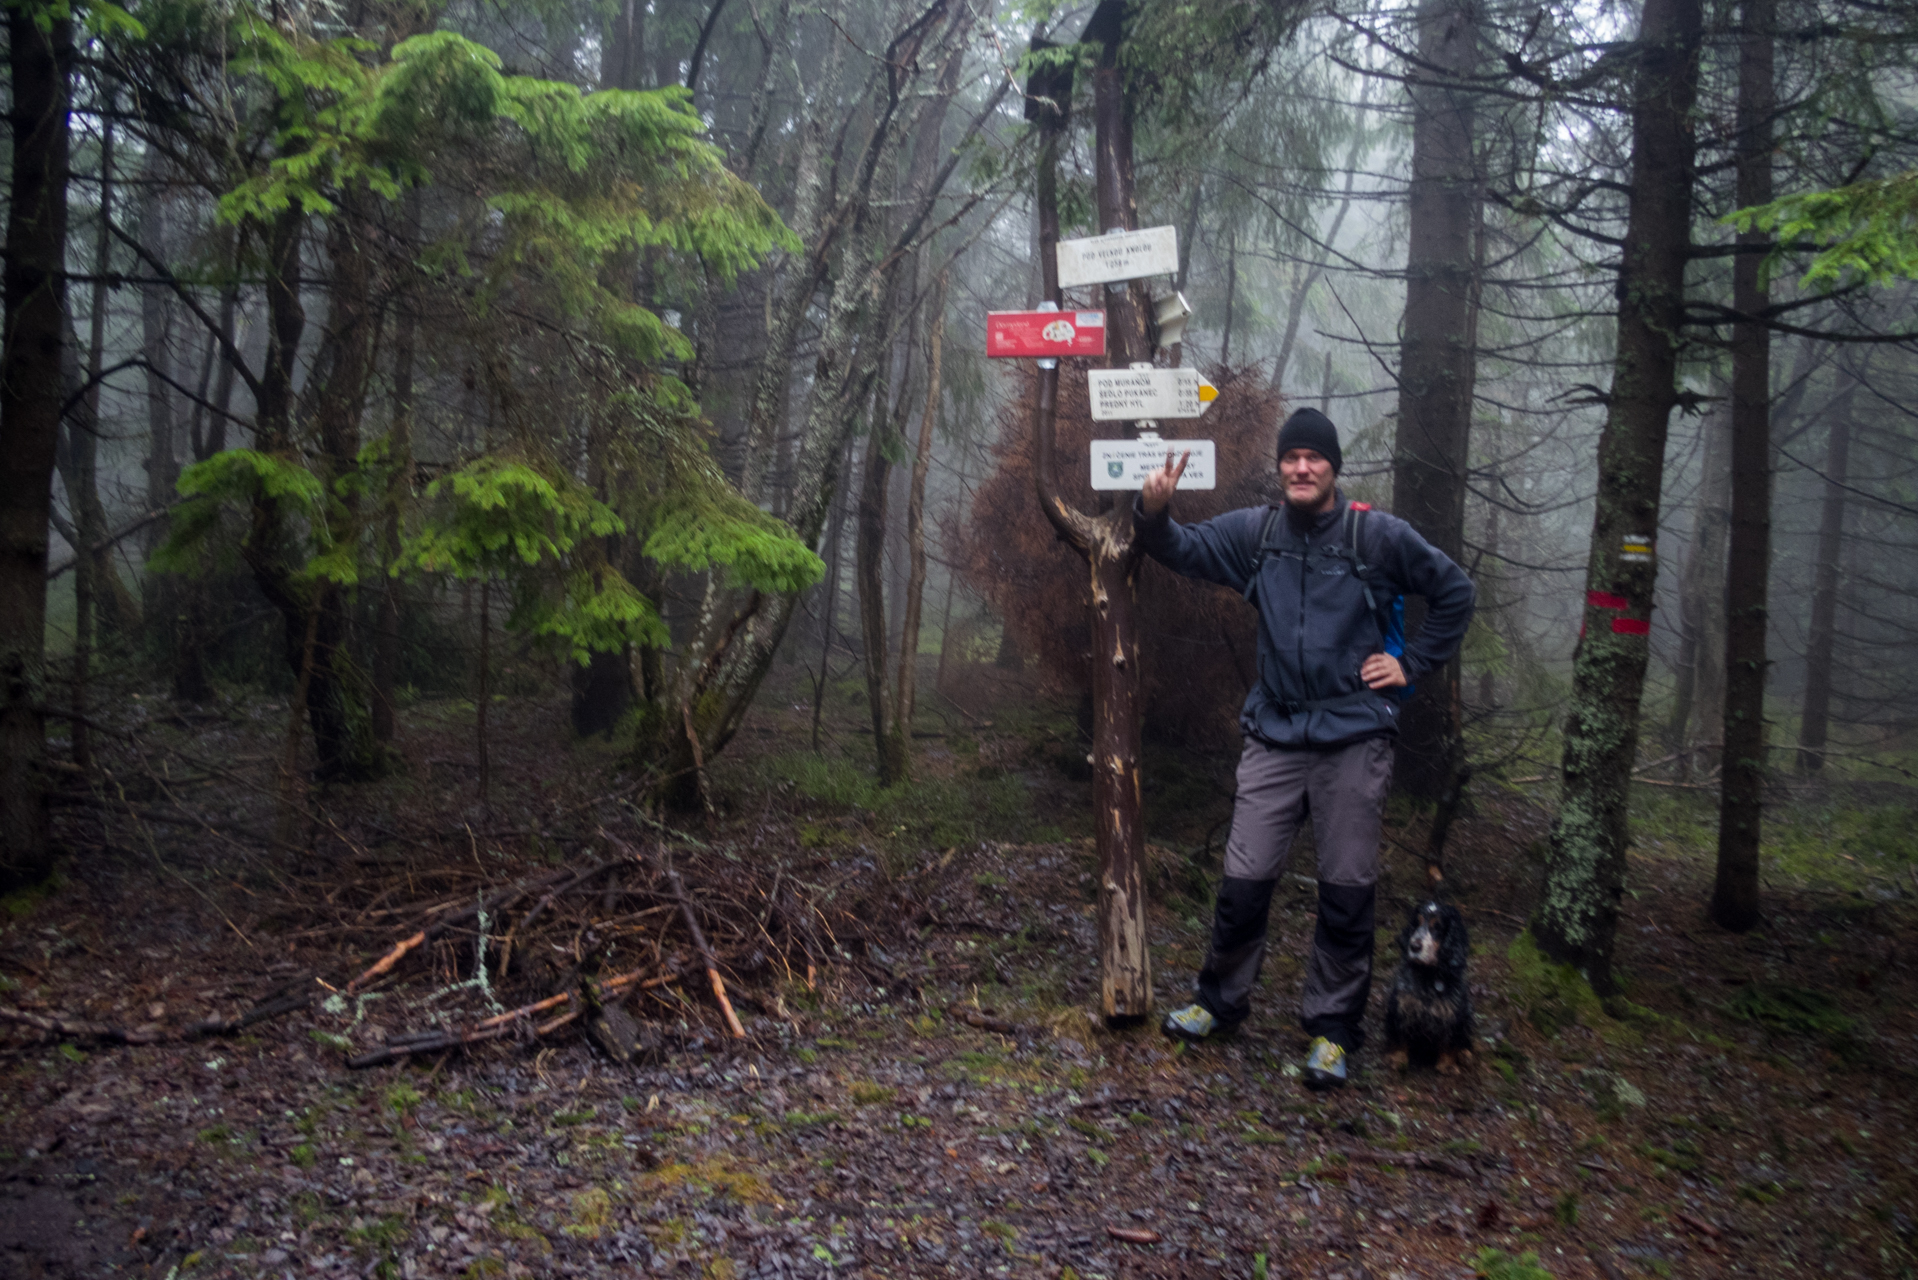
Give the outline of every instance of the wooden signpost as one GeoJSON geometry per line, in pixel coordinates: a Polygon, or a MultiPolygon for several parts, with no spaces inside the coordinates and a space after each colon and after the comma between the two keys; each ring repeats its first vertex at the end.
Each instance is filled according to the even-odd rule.
{"type": "MultiPolygon", "coordinates": [[[[1039,357],[1032,414],[1037,455],[1032,475],[1041,509],[1061,538],[1083,558],[1089,580],[1089,611],[1094,833],[1099,864],[1097,918],[1100,960],[1100,1013],[1109,1024],[1134,1023],[1151,1015],[1154,1002],[1146,913],[1148,895],[1140,782],[1142,669],[1137,614],[1137,568],[1142,555],[1129,499],[1114,500],[1095,512],[1080,511],[1059,492],[1054,463],[1059,358],[1039,357]]],[[[1151,358],[1155,321],[1160,348],[1175,342],[1188,309],[1182,298],[1154,305],[1140,278],[1178,272],[1177,233],[1170,227],[1134,230],[1131,135],[1120,56],[1127,10],[1122,0],[1099,0],[1082,39],[1101,47],[1093,74],[1095,183],[1098,224],[1121,231],[1073,242],[1059,239],[1058,183],[1060,154],[1072,98],[1074,63],[1038,62],[1026,85],[1026,115],[1037,127],[1036,191],[1042,296],[1050,306],[1064,308],[1063,287],[1104,285],[1106,370],[1089,371],[1097,379],[1116,374],[1120,398],[1135,394],[1134,366],[1151,358]]],[[[1142,399],[1117,416],[1138,421],[1138,438],[1093,442],[1093,483],[1098,489],[1137,490],[1150,451],[1162,468],[1167,448],[1195,450],[1181,487],[1195,487],[1212,472],[1210,442],[1159,441],[1142,399]]],[[[1168,402],[1152,401],[1160,417],[1197,416],[1204,411],[1203,383],[1188,371],[1154,370],[1142,383],[1156,389],[1160,374],[1171,375],[1168,402]]],[[[1035,38],[1034,52],[1058,47],[1035,38]]]]}
{"type": "MultiPolygon", "coordinates": [[[[1061,499],[1052,480],[1053,423],[1061,356],[1105,354],[1121,367],[1086,371],[1092,419],[1136,423],[1135,438],[1092,440],[1088,457],[1094,491],[1136,492],[1149,474],[1164,467],[1168,451],[1190,453],[1178,487],[1208,490],[1216,486],[1215,446],[1211,440],[1162,440],[1156,431],[1159,420],[1199,418],[1219,392],[1193,369],[1153,367],[1137,340],[1151,341],[1146,326],[1135,336],[1108,326],[1106,312],[1063,310],[1062,286],[1105,285],[1111,302],[1129,315],[1131,284],[1142,276],[1177,273],[1176,229],[1162,227],[1059,242],[1052,182],[1061,118],[1041,106],[1041,251],[1047,298],[1036,310],[988,312],[986,354],[994,358],[1036,358],[1040,373],[1034,414],[1039,456],[1035,477],[1043,510],[1066,541],[1087,558],[1092,572],[1091,618],[1094,650],[1107,659],[1093,663],[1094,806],[1100,867],[1099,914],[1102,1013],[1109,1023],[1133,1022],[1149,1015],[1153,1005],[1150,956],[1146,944],[1144,854],[1139,779],[1140,694],[1135,601],[1140,546],[1133,534],[1130,502],[1119,502],[1095,517],[1074,510],[1061,499]]],[[[1191,306],[1176,293],[1152,309],[1162,346],[1179,340],[1191,306]]],[[[1035,91],[1034,101],[1052,105],[1050,94],[1035,91]]]]}

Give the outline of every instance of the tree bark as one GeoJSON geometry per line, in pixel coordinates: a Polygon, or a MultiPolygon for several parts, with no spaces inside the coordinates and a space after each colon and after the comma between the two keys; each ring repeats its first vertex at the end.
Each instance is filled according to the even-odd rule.
{"type": "Polygon", "coordinates": [[[1227,263],[1227,283],[1222,330],[1220,364],[1229,367],[1231,342],[1237,289],[1236,233],[1236,229],[1228,232],[1226,253],[1227,263]]]}
{"type": "Polygon", "coordinates": [[[882,787],[898,782],[904,770],[887,721],[887,656],[888,644],[883,583],[883,562],[891,462],[888,453],[893,437],[886,378],[882,377],[869,414],[870,429],[855,523],[855,568],[863,657],[878,776],[882,787]]]}
{"type": "MultiPolygon", "coordinates": [[[[1770,328],[1756,318],[1770,305],[1761,267],[1772,242],[1768,233],[1755,228],[1736,237],[1741,251],[1733,261],[1734,310],[1751,318],[1734,324],[1732,344],[1732,518],[1728,553],[1725,717],[1718,852],[1711,916],[1722,927],[1743,933],[1759,920],[1759,854],[1768,750],[1764,711],[1772,475],[1771,439],[1770,328]]],[[[1737,112],[1737,201],[1742,208],[1772,201],[1775,0],[1744,0],[1737,112]]]]}
{"type": "Polygon", "coordinates": [[[416,192],[407,193],[402,223],[405,237],[398,256],[398,278],[393,293],[395,335],[391,397],[391,420],[387,443],[389,481],[381,530],[382,560],[381,593],[373,649],[372,733],[376,742],[391,743],[396,735],[396,692],[400,663],[401,580],[392,570],[400,554],[400,510],[411,495],[414,374],[417,340],[417,314],[413,283],[413,256],[418,241],[419,198],[416,192]]]}
{"type": "Polygon", "coordinates": [[[1730,516],[1729,412],[1715,405],[1701,418],[1701,470],[1690,541],[1679,581],[1678,620],[1680,643],[1672,713],[1665,733],[1670,751],[1682,752],[1680,773],[1690,774],[1698,745],[1721,743],[1724,703],[1725,555],[1730,516]]]}
{"type": "MultiPolygon", "coordinates": [[[[146,503],[148,511],[167,508],[175,498],[179,473],[177,425],[173,389],[169,384],[172,313],[168,291],[162,285],[150,284],[140,287],[141,335],[147,410],[146,503]]],[[[157,657],[163,654],[178,677],[188,661],[183,651],[192,645],[184,624],[199,588],[173,575],[149,573],[144,576],[142,610],[149,651],[157,657]]],[[[164,172],[157,152],[150,152],[143,163],[138,204],[138,241],[162,258],[166,251],[166,216],[159,189],[164,172]]],[[[199,682],[175,680],[174,694],[201,703],[209,694],[197,656],[190,660],[199,675],[199,682]]],[[[148,526],[141,542],[149,557],[167,536],[168,522],[162,518],[148,526]]]]}
{"type": "Polygon", "coordinates": [[[907,756],[911,736],[916,687],[916,668],[927,567],[925,544],[925,491],[941,394],[942,354],[947,278],[941,274],[932,299],[933,322],[927,345],[927,394],[919,428],[908,500],[906,537],[909,572],[904,598],[896,697],[892,720],[902,759],[907,756]]]}
{"type": "Polygon", "coordinates": [[[478,772],[477,798],[483,806],[488,802],[490,785],[490,764],[488,734],[490,695],[490,577],[481,577],[479,584],[479,616],[480,638],[478,658],[478,693],[476,703],[476,748],[478,772]]]}
{"type": "Polygon", "coordinates": [[[1618,329],[1613,382],[1598,454],[1599,477],[1586,583],[1587,598],[1564,731],[1562,805],[1552,827],[1544,896],[1530,927],[1542,952],[1557,962],[1574,964],[1601,994],[1615,990],[1612,957],[1624,877],[1630,779],[1636,751],[1656,570],[1654,557],[1668,420],[1677,399],[1677,374],[1695,161],[1693,127],[1702,21],[1700,0],[1646,0],[1635,55],[1630,212],[1617,285],[1618,329]]]}
{"type": "MultiPolygon", "coordinates": [[[[1413,169],[1409,192],[1409,245],[1395,445],[1393,509],[1435,547],[1457,562],[1462,559],[1475,375],[1476,237],[1480,198],[1474,143],[1475,110],[1470,91],[1458,85],[1474,74],[1479,61],[1478,15],[1470,0],[1421,0],[1418,16],[1420,57],[1425,66],[1410,73],[1409,91],[1413,106],[1413,169]]],[[[1450,784],[1463,754],[1459,715],[1460,662],[1457,657],[1422,677],[1403,709],[1396,747],[1395,785],[1417,799],[1436,800],[1450,784]]],[[[1408,601],[1407,631],[1423,622],[1424,600],[1408,601]]]]}
{"type": "MultiPolygon", "coordinates": [[[[811,727],[811,750],[819,753],[825,691],[830,677],[830,658],[833,640],[837,631],[838,593],[842,569],[843,529],[848,501],[843,485],[832,503],[824,554],[827,568],[826,587],[820,630],[820,665],[814,688],[811,727]]],[[[848,457],[842,461],[842,470],[850,470],[850,442],[847,443],[848,457]]]]}
{"type": "Polygon", "coordinates": [[[602,58],[600,70],[600,86],[605,89],[634,90],[641,88],[642,72],[645,65],[645,23],[647,6],[644,0],[619,0],[605,20],[602,29],[602,58]]]}
{"type": "Polygon", "coordinates": [[[46,10],[21,3],[8,8],[12,149],[4,280],[4,345],[0,347],[0,893],[44,880],[53,864],[47,791],[44,702],[47,692],[44,643],[51,487],[64,393],[61,358],[66,324],[65,276],[72,22],[56,15],[43,32],[35,22],[46,10]]]}
{"type": "MultiPolygon", "coordinates": [[[[354,485],[338,483],[357,474],[365,404],[379,328],[377,310],[372,306],[370,266],[366,253],[369,225],[366,191],[348,189],[330,226],[327,247],[332,269],[324,349],[315,363],[326,374],[314,400],[323,475],[333,492],[327,517],[335,543],[358,544],[360,537],[361,509],[354,485]]],[[[317,629],[308,709],[321,779],[360,779],[378,774],[382,758],[372,731],[370,683],[349,649],[352,627],[345,590],[330,581],[316,594],[321,623],[317,629]]]]}
{"type": "MultiPolygon", "coordinates": [[[[1096,517],[1070,508],[1056,489],[1053,461],[1059,367],[1055,363],[1037,373],[1034,425],[1038,456],[1034,476],[1040,507],[1059,534],[1087,563],[1090,608],[1093,796],[1096,847],[1100,866],[1097,909],[1101,967],[1101,1011],[1107,1022],[1128,1023],[1149,1015],[1153,1004],[1150,956],[1146,944],[1145,857],[1140,796],[1140,666],[1136,615],[1136,575],[1142,552],[1134,536],[1131,499],[1124,497],[1096,517]]],[[[1119,54],[1123,38],[1123,7],[1114,0],[1102,0],[1083,36],[1103,46],[1094,76],[1096,173],[1100,226],[1131,230],[1137,225],[1132,196],[1130,131],[1119,54]]],[[[1057,279],[1056,249],[1059,237],[1057,167],[1071,96],[1071,73],[1067,70],[1036,72],[1027,85],[1028,114],[1040,125],[1036,196],[1043,292],[1055,304],[1063,302],[1057,279]]],[[[1149,355],[1140,284],[1108,287],[1108,364],[1119,369],[1149,355]]]]}
{"type": "Polygon", "coordinates": [[[1810,775],[1822,770],[1828,738],[1835,652],[1836,620],[1844,539],[1854,383],[1847,385],[1826,416],[1830,423],[1824,472],[1825,476],[1806,657],[1807,673],[1801,713],[1798,759],[1800,769],[1810,775]]]}
{"type": "Polygon", "coordinates": [[[112,168],[115,136],[111,97],[101,123],[98,220],[94,260],[95,278],[90,297],[89,332],[83,400],[87,410],[83,418],[70,418],[67,425],[70,466],[66,472],[69,505],[78,539],[75,549],[75,623],[71,659],[72,759],[83,768],[91,764],[86,712],[95,618],[95,588],[103,570],[112,573],[109,560],[104,565],[93,549],[106,532],[105,513],[98,494],[97,448],[100,420],[99,409],[108,298],[107,280],[111,265],[110,240],[114,190],[112,168]]]}

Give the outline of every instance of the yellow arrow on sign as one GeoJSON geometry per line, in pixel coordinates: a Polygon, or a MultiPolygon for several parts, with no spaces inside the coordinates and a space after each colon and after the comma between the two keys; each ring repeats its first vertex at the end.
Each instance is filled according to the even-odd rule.
{"type": "Polygon", "coordinates": [[[1217,387],[1201,379],[1199,383],[1198,396],[1201,402],[1209,403],[1218,397],[1219,392],[1217,387]]]}

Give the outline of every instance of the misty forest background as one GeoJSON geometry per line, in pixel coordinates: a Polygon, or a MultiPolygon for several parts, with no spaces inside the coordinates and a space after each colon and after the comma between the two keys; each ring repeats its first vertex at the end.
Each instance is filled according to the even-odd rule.
{"type": "MultiPolygon", "coordinates": [[[[1050,179],[1062,236],[1174,225],[1181,267],[1131,293],[1182,291],[1195,310],[1178,343],[1141,330],[1158,363],[1195,367],[1223,390],[1204,420],[1167,429],[1218,441],[1221,488],[1178,498],[1182,519],[1271,499],[1277,421],[1313,404],[1342,428],[1345,492],[1403,515],[1472,573],[1480,610],[1459,662],[1418,690],[1399,772],[1413,798],[1439,801],[1458,775],[1557,799],[1540,942],[1605,984],[1632,803],[1719,853],[1718,919],[1749,928],[1761,889],[1807,838],[1863,863],[1885,893],[1909,892],[1918,719],[1918,341],[1911,332],[1918,8],[1844,0],[1528,3],[1011,5],[962,0],[574,0],[9,4],[6,344],[0,415],[0,855],[8,888],[43,879],[89,806],[116,802],[96,758],[108,736],[240,714],[286,726],[273,763],[284,842],[308,793],[350,808],[355,784],[428,767],[408,749],[407,715],[441,706],[472,744],[462,793],[480,816],[500,781],[488,747],[519,700],[569,696],[573,735],[605,737],[636,798],[673,820],[730,803],[711,783],[756,698],[803,711],[796,743],[908,795],[925,739],[990,669],[1031,671],[1093,730],[1085,568],[1039,510],[1031,363],[983,359],[984,314],[1043,297],[1036,191],[1050,179]],[[864,734],[821,710],[834,697],[869,709],[864,734]]],[[[1147,767],[1228,770],[1255,650],[1248,609],[1147,564],[1137,572],[1147,767]]],[[[1062,371],[1054,475],[1067,502],[1090,512],[1083,361],[1062,371]]]]}

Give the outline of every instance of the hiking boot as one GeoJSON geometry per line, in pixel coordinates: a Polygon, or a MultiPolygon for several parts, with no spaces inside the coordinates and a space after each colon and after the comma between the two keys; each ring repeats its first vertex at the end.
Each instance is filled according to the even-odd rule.
{"type": "Polygon", "coordinates": [[[1311,1041],[1302,1073],[1303,1081],[1309,1088],[1320,1090],[1343,1086],[1347,1081],[1346,1050],[1321,1035],[1311,1041]]]}
{"type": "Polygon", "coordinates": [[[1162,1024],[1163,1033],[1171,1037],[1193,1043],[1205,1040],[1219,1024],[1215,1016],[1202,1004],[1195,1002],[1168,1013],[1162,1024]]]}

